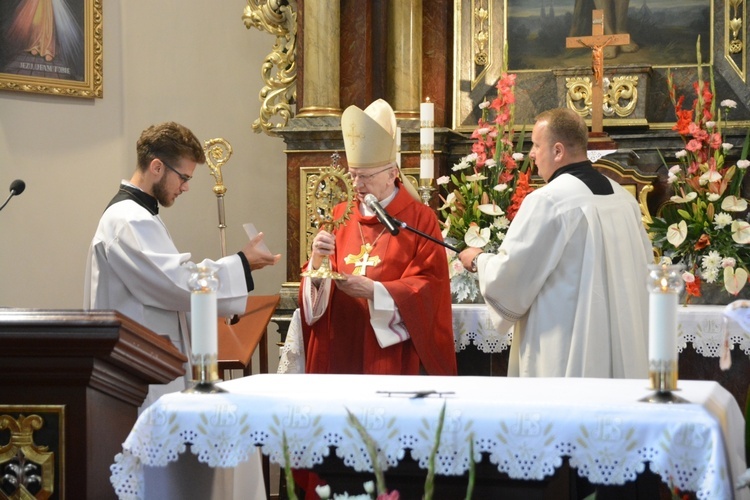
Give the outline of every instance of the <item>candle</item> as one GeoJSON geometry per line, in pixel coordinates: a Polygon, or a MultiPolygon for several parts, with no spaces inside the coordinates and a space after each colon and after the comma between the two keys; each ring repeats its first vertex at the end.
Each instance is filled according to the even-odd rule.
{"type": "Polygon", "coordinates": [[[430,102],[430,98],[428,97],[425,102],[420,104],[420,120],[422,128],[434,128],[434,103],[430,102]]]}
{"type": "Polygon", "coordinates": [[[203,292],[191,292],[191,351],[194,356],[215,356],[218,354],[217,313],[217,299],[215,291],[207,291],[203,292]]]}
{"type": "Polygon", "coordinates": [[[676,360],[677,356],[677,318],[678,294],[671,290],[663,291],[658,289],[652,291],[649,295],[649,360],[660,364],[676,360]]]}
{"type": "Polygon", "coordinates": [[[420,104],[420,177],[423,179],[430,179],[434,178],[434,105],[428,97],[425,102],[420,104]]]}

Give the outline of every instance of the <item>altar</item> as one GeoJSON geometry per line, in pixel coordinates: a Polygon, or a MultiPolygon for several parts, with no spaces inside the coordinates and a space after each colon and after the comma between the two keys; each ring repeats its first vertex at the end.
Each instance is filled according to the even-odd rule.
{"type": "MultiPolygon", "coordinates": [[[[285,464],[284,440],[292,468],[312,468],[335,456],[354,471],[372,471],[370,459],[347,414],[351,412],[381,449],[380,461],[384,469],[392,469],[408,456],[424,470],[433,449],[441,408],[445,407],[444,424],[435,464],[438,476],[464,476],[473,461],[487,457],[499,474],[525,481],[548,478],[566,459],[579,475],[596,484],[614,485],[630,482],[647,469],[672,486],[697,493],[698,498],[750,498],[750,489],[734,492],[733,483],[746,468],[744,453],[744,419],[733,397],[717,383],[706,381],[682,381],[680,395],[690,403],[669,405],[638,402],[649,393],[646,380],[561,379],[486,377],[453,377],[260,374],[219,384],[229,392],[218,394],[166,394],[140,416],[111,468],[111,481],[120,499],[150,498],[144,488],[143,467],[163,467],[176,462],[189,450],[206,467],[232,468],[245,461],[256,446],[275,463],[285,464]]],[[[178,482],[191,482],[190,475],[178,478],[178,482]]]]}

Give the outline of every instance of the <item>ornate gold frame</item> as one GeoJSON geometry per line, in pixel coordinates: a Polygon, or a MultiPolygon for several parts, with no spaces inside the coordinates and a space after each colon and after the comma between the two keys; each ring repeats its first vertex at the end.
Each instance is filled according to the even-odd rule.
{"type": "MultiPolygon", "coordinates": [[[[84,21],[82,25],[84,65],[83,73],[84,77],[83,81],[20,75],[13,73],[0,73],[0,90],[6,90],[85,98],[103,98],[103,88],[102,63],[103,53],[102,30],[102,0],[83,0],[83,17],[84,21]]],[[[6,41],[0,39],[0,44],[6,41]]]]}

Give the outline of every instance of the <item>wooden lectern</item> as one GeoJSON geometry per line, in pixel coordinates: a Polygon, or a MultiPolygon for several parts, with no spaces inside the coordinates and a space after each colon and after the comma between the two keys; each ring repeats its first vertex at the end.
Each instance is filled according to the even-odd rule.
{"type": "MultiPolygon", "coordinates": [[[[108,499],[117,497],[109,481],[109,468],[136,420],[138,409],[145,399],[149,385],[169,382],[184,374],[185,357],[167,339],[114,311],[66,311],[19,309],[0,309],[0,469],[19,463],[31,467],[25,477],[36,475],[40,481],[30,481],[23,488],[38,498],[108,499]]],[[[0,497],[27,498],[19,490],[7,491],[12,487],[7,481],[0,484],[0,497]]]]}
{"type": "Polygon", "coordinates": [[[268,348],[266,330],[273,314],[280,300],[280,295],[270,295],[248,296],[246,310],[240,317],[237,323],[229,325],[223,320],[219,319],[218,332],[218,360],[220,372],[231,369],[241,369],[245,376],[252,374],[252,356],[256,348],[260,349],[259,355],[260,373],[268,373],[268,348]]]}

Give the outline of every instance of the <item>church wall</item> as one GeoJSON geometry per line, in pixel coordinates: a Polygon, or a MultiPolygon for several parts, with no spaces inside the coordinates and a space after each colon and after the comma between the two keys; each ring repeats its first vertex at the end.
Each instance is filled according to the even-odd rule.
{"type": "MultiPolygon", "coordinates": [[[[0,92],[0,202],[5,201],[11,181],[23,178],[27,190],[13,199],[0,213],[0,307],[79,309],[82,304],[86,252],[99,218],[122,178],[130,178],[135,166],[135,143],[142,129],[155,122],[175,120],[191,128],[202,141],[221,136],[230,142],[235,152],[223,169],[226,192],[227,252],[238,251],[246,240],[241,224],[251,221],[266,234],[269,248],[285,254],[286,171],[283,140],[253,133],[251,126],[259,112],[260,68],[275,39],[268,33],[247,29],[242,21],[244,0],[163,0],[156,2],[141,0],[103,0],[104,98],[95,100],[6,91],[0,92]]],[[[208,167],[199,166],[188,192],[179,197],[174,206],[161,212],[179,250],[191,252],[195,259],[220,257],[217,204],[208,167]]],[[[286,276],[284,258],[277,267],[255,272],[256,294],[276,294],[286,276]]]]}

